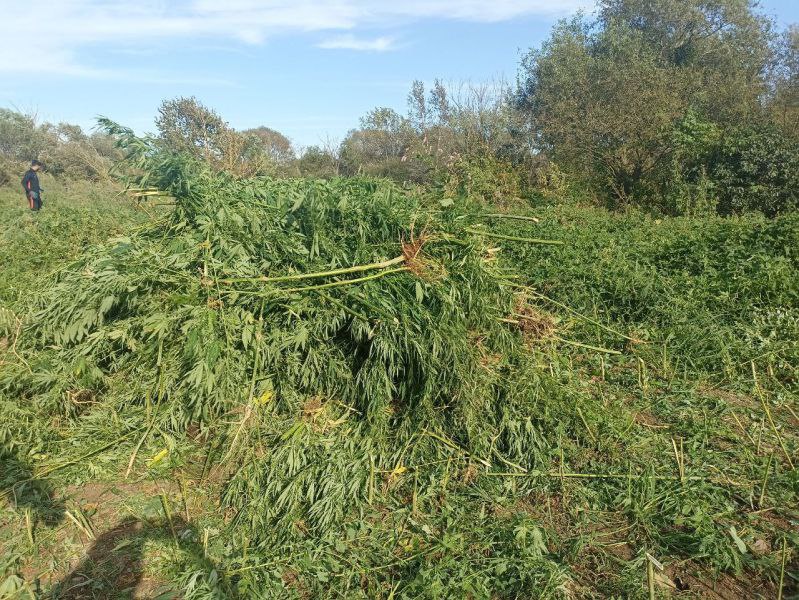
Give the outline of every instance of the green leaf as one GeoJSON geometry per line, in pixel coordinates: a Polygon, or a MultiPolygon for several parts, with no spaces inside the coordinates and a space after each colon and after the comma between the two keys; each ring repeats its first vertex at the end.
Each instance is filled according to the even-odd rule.
{"type": "Polygon", "coordinates": [[[732,525],[729,530],[730,534],[738,549],[742,554],[747,554],[747,548],[745,542],[738,536],[736,528],[732,525]]]}

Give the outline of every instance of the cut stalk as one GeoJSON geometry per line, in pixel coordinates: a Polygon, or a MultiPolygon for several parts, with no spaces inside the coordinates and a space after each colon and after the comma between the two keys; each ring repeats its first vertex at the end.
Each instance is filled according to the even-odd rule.
{"type": "MultiPolygon", "coordinates": [[[[597,473],[579,473],[562,471],[535,471],[528,473],[491,471],[484,473],[486,476],[503,477],[542,477],[562,479],[600,479],[623,480],[640,480],[649,479],[659,481],[679,481],[679,476],[663,475],[644,475],[628,473],[629,474],[597,473]]],[[[711,477],[695,476],[685,476],[684,481],[713,481],[711,477]]]]}
{"type": "Polygon", "coordinates": [[[126,471],[124,475],[124,479],[127,480],[133,467],[136,458],[139,451],[145,440],[154,426],[155,420],[153,419],[145,433],[140,439],[133,451],[129,460],[126,471]]]}
{"type": "Polygon", "coordinates": [[[96,540],[94,533],[90,530],[76,518],[71,511],[65,509],[64,513],[73,523],[88,539],[92,540],[96,540]]]}
{"type": "Polygon", "coordinates": [[[25,519],[28,538],[32,546],[35,544],[34,535],[33,521],[30,508],[26,506],[24,513],[25,519]]]}
{"type": "Polygon", "coordinates": [[[492,453],[502,462],[510,467],[515,468],[519,470],[523,473],[528,473],[527,469],[518,464],[511,461],[503,457],[497,449],[492,446],[492,453]]]}
{"type": "Polygon", "coordinates": [[[551,240],[535,238],[531,238],[512,236],[482,231],[471,228],[466,228],[465,231],[469,233],[497,239],[535,244],[552,245],[562,245],[565,243],[560,240],[551,240]]]}
{"type": "Polygon", "coordinates": [[[522,289],[531,293],[537,297],[547,301],[569,312],[575,316],[585,321],[593,324],[632,342],[641,344],[641,340],[631,337],[616,330],[600,322],[582,314],[568,306],[542,294],[531,287],[511,282],[504,282],[504,284],[518,289],[522,289]]]}
{"type": "Polygon", "coordinates": [[[559,336],[553,336],[553,340],[554,339],[566,344],[587,349],[608,354],[618,355],[622,355],[622,352],[615,350],[594,346],[558,337],[559,336]]]}
{"type": "Polygon", "coordinates": [[[375,466],[374,457],[371,453],[369,456],[370,462],[370,474],[368,488],[368,504],[372,505],[374,497],[375,481],[375,466]]]}
{"type": "MultiPolygon", "coordinates": [[[[118,444],[138,431],[134,430],[124,435],[112,442],[73,460],[43,470],[35,474],[35,478],[40,478],[67,467],[73,465],[102,452],[118,444]]],[[[20,481],[14,484],[15,486],[35,480],[32,478],[28,478],[28,479],[20,481]]]]}
{"type": "Polygon", "coordinates": [[[334,299],[326,293],[322,292],[317,292],[320,296],[332,304],[338,307],[355,318],[360,319],[368,323],[369,321],[368,317],[351,309],[342,303],[334,299]]]}
{"type": "MultiPolygon", "coordinates": [[[[320,290],[357,284],[376,279],[395,273],[407,271],[407,266],[398,268],[385,270],[378,273],[362,277],[340,281],[336,281],[324,284],[292,288],[279,289],[279,291],[285,293],[289,293],[320,290]]],[[[276,291],[270,292],[266,292],[242,290],[224,290],[220,293],[227,294],[237,294],[260,297],[273,297],[276,291]]]]}
{"type": "Polygon", "coordinates": [[[677,444],[674,438],[671,439],[678,471],[679,477],[681,482],[685,481],[684,461],[683,448],[683,443],[681,437],[680,442],[679,451],[677,445],[677,444]]]}
{"type": "Polygon", "coordinates": [[[536,223],[540,223],[540,219],[533,217],[518,215],[498,213],[490,213],[482,216],[488,218],[499,218],[529,221],[536,223]]]}
{"type": "Polygon", "coordinates": [[[648,387],[647,382],[646,364],[644,362],[639,356],[638,358],[638,370],[639,384],[643,392],[645,393],[648,387]]]}
{"type": "Polygon", "coordinates": [[[169,524],[172,536],[174,541],[175,547],[179,547],[179,544],[176,531],[174,525],[172,516],[171,511],[169,507],[169,502],[167,498],[165,493],[160,493],[160,498],[163,510],[169,524]]]}
{"type": "Polygon", "coordinates": [[[783,596],[784,585],[784,581],[787,558],[787,538],[783,536],[782,554],[780,576],[777,600],[782,600],[783,596]]]}
{"type": "Polygon", "coordinates": [[[656,596],[655,593],[655,567],[660,571],[664,570],[663,565],[649,553],[647,551],[645,554],[647,565],[647,575],[649,596],[650,600],[655,600],[656,596]]]}
{"type": "Polygon", "coordinates": [[[400,263],[405,260],[405,256],[401,255],[389,260],[367,264],[325,271],[306,273],[301,273],[290,275],[271,277],[264,276],[249,278],[233,278],[220,280],[220,283],[226,284],[250,282],[265,282],[274,283],[336,276],[386,268],[400,263]]]}
{"type": "Polygon", "coordinates": [[[769,422],[789,465],[792,470],[796,470],[794,464],[787,450],[782,436],[777,428],[767,404],[763,393],[758,382],[755,364],[752,360],[751,366],[755,388],[756,391],[769,422]]]}
{"type": "Polygon", "coordinates": [[[518,320],[506,318],[497,318],[497,321],[510,324],[519,325],[520,325],[520,321],[518,320]]]}
{"type": "Polygon", "coordinates": [[[745,428],[739,419],[734,410],[729,411],[736,422],[741,431],[745,434],[752,444],[752,445],[757,447],[758,445],[745,428]]]}
{"type": "Polygon", "coordinates": [[[424,429],[423,432],[427,435],[441,442],[451,449],[457,450],[464,454],[465,456],[473,459],[483,465],[490,468],[492,464],[484,459],[476,457],[452,441],[434,432],[424,429]]]}
{"type": "Polygon", "coordinates": [[[588,423],[579,407],[577,407],[577,412],[589,436],[594,443],[598,443],[597,440],[588,424],[588,423]]]}
{"type": "Polygon", "coordinates": [[[769,456],[765,470],[762,483],[758,502],[758,506],[762,508],[764,504],[765,493],[768,479],[769,472],[774,455],[773,451],[769,456]]]}
{"type": "Polygon", "coordinates": [[[290,288],[283,291],[287,292],[296,292],[326,289],[355,284],[383,277],[395,273],[407,271],[407,266],[394,269],[389,269],[372,275],[351,279],[318,285],[295,288],[290,288]]]}

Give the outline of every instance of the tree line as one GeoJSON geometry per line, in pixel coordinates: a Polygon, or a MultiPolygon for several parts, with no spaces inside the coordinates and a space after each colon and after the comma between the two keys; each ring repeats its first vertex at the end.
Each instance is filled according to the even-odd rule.
{"type": "MultiPolygon", "coordinates": [[[[595,202],[615,209],[636,206],[666,214],[737,213],[755,210],[771,215],[799,208],[799,28],[794,25],[783,31],[750,0],[601,0],[595,15],[580,14],[558,23],[544,42],[521,57],[515,83],[501,81],[476,85],[414,82],[408,94],[406,114],[387,107],[373,108],[342,141],[297,149],[282,133],[267,127],[236,131],[221,116],[192,97],[164,101],[156,120],[158,142],[238,176],[319,177],[370,175],[434,189],[447,196],[467,196],[490,202],[511,202],[535,197],[595,202]]],[[[33,118],[3,109],[0,113],[0,160],[6,164],[36,156],[43,158],[52,172],[74,177],[103,178],[117,155],[111,140],[102,133],[87,135],[74,125],[37,124],[33,118]]]]}

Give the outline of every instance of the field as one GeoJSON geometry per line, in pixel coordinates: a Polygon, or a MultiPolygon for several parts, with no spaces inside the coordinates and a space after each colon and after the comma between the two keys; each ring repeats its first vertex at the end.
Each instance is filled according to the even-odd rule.
{"type": "MultiPolygon", "coordinates": [[[[200,265],[226,265],[204,253],[233,239],[248,239],[250,225],[239,206],[215,220],[197,208],[196,226],[208,245],[185,243],[187,229],[168,206],[139,206],[113,186],[44,184],[46,208],[34,216],[15,188],[0,188],[0,598],[793,598],[799,593],[799,216],[656,218],[635,211],[614,215],[599,208],[535,201],[510,211],[401,193],[381,181],[354,180],[346,185],[349,205],[319,208],[348,227],[329,231],[311,210],[304,216],[316,227],[318,262],[330,254],[339,264],[361,265],[399,242],[395,221],[419,238],[403,238],[404,271],[363,282],[364,295],[323,296],[326,309],[295,299],[284,313],[266,314],[260,304],[259,329],[239,344],[234,322],[220,319],[241,354],[214,353],[202,374],[186,370],[179,356],[195,346],[209,353],[217,340],[215,328],[197,336],[189,325],[222,310],[221,301],[204,296],[182,329],[164,314],[164,324],[147,322],[141,331],[169,331],[160,337],[135,333],[144,309],[159,314],[193,270],[179,258],[197,251],[200,265]],[[388,313],[415,333],[384,352],[418,352],[418,370],[434,369],[436,379],[405,372],[407,386],[380,405],[376,367],[363,388],[344,382],[353,365],[326,358],[355,339],[361,332],[351,325],[353,340],[329,333],[323,320],[374,321],[374,314],[388,313]],[[51,334],[66,318],[103,297],[80,273],[114,271],[108,283],[138,296],[123,309],[105,307],[111,342],[75,331],[51,334]],[[250,375],[248,352],[273,333],[287,374],[250,375]],[[177,390],[192,378],[231,377],[228,392],[206,391],[195,407],[189,393],[157,396],[150,391],[167,388],[177,390]],[[302,369],[328,377],[336,368],[342,383],[325,379],[318,389],[335,388],[352,403],[318,391],[316,381],[303,381],[302,369]],[[453,390],[453,403],[425,405],[432,387],[453,390]],[[349,244],[363,222],[362,236],[377,251],[349,244]],[[417,412],[406,413],[399,400],[422,398],[417,412]],[[429,216],[428,224],[401,222],[408,214],[429,216]],[[448,308],[446,298],[459,289],[459,306],[448,308]],[[490,304],[502,310],[501,319],[481,311],[490,304]],[[326,363],[309,366],[315,346],[326,363]],[[365,205],[389,190],[383,205],[365,205]],[[236,387],[244,402],[227,400],[236,387]],[[139,255],[119,259],[130,245],[139,255]],[[214,360],[231,373],[214,372],[214,360]]],[[[265,188],[271,195],[305,189],[305,181],[265,188]]],[[[284,254],[294,237],[276,240],[273,252],[284,254]]],[[[243,295],[224,303],[244,310],[243,295]]],[[[237,257],[245,251],[231,245],[226,256],[237,257]]],[[[189,307],[191,283],[179,301],[189,307]]],[[[263,201],[242,187],[241,198],[263,201]]]]}

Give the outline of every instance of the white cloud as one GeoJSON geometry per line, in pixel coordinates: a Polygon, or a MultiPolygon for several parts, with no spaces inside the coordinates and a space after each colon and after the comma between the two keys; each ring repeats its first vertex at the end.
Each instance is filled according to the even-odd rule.
{"type": "Polygon", "coordinates": [[[543,15],[566,14],[588,4],[590,0],[408,0],[398,2],[382,0],[175,0],[142,0],[126,3],[103,0],[41,0],[33,4],[19,0],[0,0],[0,72],[12,72],[32,69],[74,76],[107,77],[110,72],[88,66],[95,63],[90,54],[120,47],[146,49],[155,42],[181,44],[188,40],[219,43],[232,41],[247,45],[256,45],[273,36],[300,33],[341,34],[322,40],[319,47],[382,51],[392,48],[393,38],[385,35],[368,40],[354,34],[363,29],[384,30],[425,19],[495,22],[536,14],[543,15]]]}
{"type": "Polygon", "coordinates": [[[346,49],[360,51],[365,51],[384,52],[395,48],[395,38],[384,36],[371,39],[358,38],[350,34],[325,39],[316,46],[326,49],[346,49]]]}

